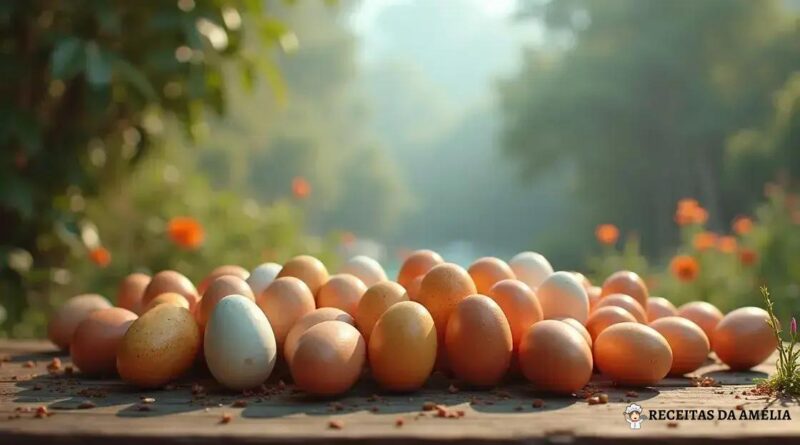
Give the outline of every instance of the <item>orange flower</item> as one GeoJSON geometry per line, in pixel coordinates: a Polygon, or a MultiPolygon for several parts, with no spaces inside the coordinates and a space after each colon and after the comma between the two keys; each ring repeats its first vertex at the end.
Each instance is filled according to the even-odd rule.
{"type": "Polygon", "coordinates": [[[704,224],[708,218],[708,213],[696,200],[689,198],[684,198],[679,201],[675,215],[675,220],[678,225],[683,226],[691,224],[704,224]]]}
{"type": "Polygon", "coordinates": [[[729,254],[733,253],[737,250],[738,244],[736,238],[729,236],[723,236],[719,238],[718,244],[718,248],[721,252],[729,254]]]}
{"type": "Polygon", "coordinates": [[[188,249],[196,249],[203,243],[205,235],[202,225],[196,220],[190,217],[175,217],[170,220],[168,224],[168,233],[173,242],[179,246],[188,249]]]}
{"type": "Polygon", "coordinates": [[[707,231],[696,233],[693,239],[693,246],[695,250],[700,251],[704,251],[709,249],[715,246],[717,241],[717,236],[715,233],[707,231]]]}
{"type": "Polygon", "coordinates": [[[305,178],[301,176],[293,177],[292,184],[292,191],[294,196],[299,199],[305,199],[310,195],[311,191],[311,186],[309,182],[305,178]]]}
{"type": "Polygon", "coordinates": [[[746,266],[750,266],[756,263],[758,259],[757,252],[751,249],[743,248],[739,252],[739,258],[742,265],[746,266]]]}
{"type": "Polygon", "coordinates": [[[753,227],[753,222],[751,218],[745,216],[741,216],[736,218],[733,222],[732,227],[734,232],[739,235],[745,235],[751,232],[753,227]]]}
{"type": "Polygon", "coordinates": [[[608,245],[612,245],[616,243],[619,237],[619,229],[615,225],[611,224],[601,224],[597,226],[595,233],[597,239],[601,244],[608,245]]]}
{"type": "Polygon", "coordinates": [[[694,257],[687,255],[678,255],[671,260],[670,267],[673,274],[680,280],[686,282],[690,282],[696,279],[699,274],[699,264],[694,257]]]}
{"type": "Polygon", "coordinates": [[[110,264],[111,260],[111,254],[106,248],[102,247],[97,247],[89,250],[89,257],[91,261],[102,268],[106,267],[110,264]]]}

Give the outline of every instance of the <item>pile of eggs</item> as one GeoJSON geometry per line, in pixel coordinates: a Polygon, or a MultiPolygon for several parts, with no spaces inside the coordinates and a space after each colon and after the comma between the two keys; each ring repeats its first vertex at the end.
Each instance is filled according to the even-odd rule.
{"type": "Polygon", "coordinates": [[[767,323],[767,312],[757,307],[740,308],[725,315],[708,302],[692,302],[677,308],[664,298],[651,297],[642,278],[630,271],[615,272],[599,287],[577,272],[555,271],[544,256],[523,251],[508,262],[492,257],[479,258],[465,270],[429,250],[418,250],[406,258],[395,281],[389,281],[379,262],[361,255],[350,259],[337,274],[330,275],[322,261],[302,254],[281,265],[267,262],[250,271],[230,265],[217,268],[196,286],[179,272],[168,270],[153,275],[131,274],[120,283],[116,307],[94,293],[72,297],[51,317],[47,335],[58,347],[69,349],[74,365],[87,375],[117,375],[140,388],[161,387],[203,362],[218,382],[234,391],[257,387],[267,380],[278,364],[285,365],[297,387],[314,396],[343,394],[357,382],[366,367],[378,385],[390,391],[413,391],[423,386],[435,368],[451,375],[463,383],[476,388],[496,386],[509,373],[523,376],[539,390],[567,394],[580,390],[597,370],[621,386],[651,386],[668,375],[682,376],[701,367],[711,351],[733,370],[746,370],[766,360],[776,348],[776,340],[767,323]]]}

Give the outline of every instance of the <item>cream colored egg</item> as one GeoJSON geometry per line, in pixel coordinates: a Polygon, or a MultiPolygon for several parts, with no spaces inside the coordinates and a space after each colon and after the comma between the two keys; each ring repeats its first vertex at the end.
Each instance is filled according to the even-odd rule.
{"type": "Polygon", "coordinates": [[[582,323],[586,323],[589,315],[589,302],[587,292],[581,283],[576,279],[572,273],[560,271],[553,274],[543,281],[536,292],[543,312],[543,318],[548,319],[573,318],[582,323]]]}
{"type": "Polygon", "coordinates": [[[350,274],[358,278],[368,287],[388,279],[386,274],[379,262],[369,257],[363,255],[359,255],[349,259],[343,266],[339,273],[350,274]]]}
{"type": "Polygon", "coordinates": [[[246,280],[252,291],[254,296],[257,297],[275,280],[282,267],[279,263],[267,262],[258,266],[252,270],[246,280]]]}
{"type": "Polygon", "coordinates": [[[548,260],[541,254],[534,252],[526,251],[516,255],[509,261],[509,265],[514,273],[516,278],[525,283],[535,291],[540,284],[554,272],[552,267],[548,260]]]}

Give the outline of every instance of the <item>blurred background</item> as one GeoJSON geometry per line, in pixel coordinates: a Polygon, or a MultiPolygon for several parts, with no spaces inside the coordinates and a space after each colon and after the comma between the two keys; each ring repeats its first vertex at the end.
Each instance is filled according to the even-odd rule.
{"type": "Polygon", "coordinates": [[[800,313],[800,198],[796,195],[800,164],[800,0],[337,0],[170,0],[139,2],[96,0],[6,0],[0,8],[0,336],[40,337],[50,308],[72,295],[94,291],[114,300],[117,282],[130,272],[176,268],[197,282],[216,265],[234,263],[249,269],[264,261],[283,261],[299,252],[317,255],[334,271],[342,260],[359,253],[374,256],[392,276],[410,249],[431,248],[464,267],[484,254],[507,259],[519,251],[534,250],[546,255],[557,270],[580,270],[598,284],[611,272],[624,268],[641,273],[654,293],[678,302],[708,300],[725,309],[761,302],[757,287],[769,284],[780,314],[800,313]]]}

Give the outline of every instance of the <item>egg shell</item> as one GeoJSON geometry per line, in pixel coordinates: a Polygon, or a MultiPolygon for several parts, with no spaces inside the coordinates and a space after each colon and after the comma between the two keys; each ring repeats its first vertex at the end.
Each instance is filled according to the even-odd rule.
{"type": "Polygon", "coordinates": [[[767,322],[769,315],[765,310],[757,307],[743,307],[732,311],[723,317],[721,321],[717,324],[713,333],[713,347],[716,354],[731,370],[740,371],[749,369],[763,362],[776,350],[777,342],[774,332],[767,322]]]}
{"type": "Polygon", "coordinates": [[[207,275],[203,279],[197,286],[198,293],[201,295],[205,294],[208,288],[217,278],[228,275],[229,276],[234,276],[243,280],[249,278],[250,273],[243,267],[236,265],[223,265],[215,268],[207,275]]]}
{"type": "Polygon", "coordinates": [[[250,287],[242,278],[232,275],[223,275],[214,279],[208,286],[195,313],[198,325],[203,329],[207,323],[216,305],[220,301],[224,298],[230,295],[241,295],[255,302],[255,298],[250,287]]]}
{"type": "Polygon", "coordinates": [[[181,295],[173,292],[168,292],[158,296],[150,301],[147,306],[143,309],[142,313],[146,312],[157,306],[161,304],[169,304],[177,306],[186,308],[188,310],[190,309],[190,305],[188,301],[181,295]]]}
{"type": "Polygon", "coordinates": [[[354,317],[339,309],[327,307],[328,308],[319,308],[302,317],[294,324],[285,338],[283,350],[286,361],[290,362],[300,336],[311,327],[316,325],[325,321],[339,321],[355,325],[354,317]]]}
{"type": "Polygon", "coordinates": [[[383,281],[389,280],[383,268],[378,261],[369,257],[363,255],[359,255],[349,259],[341,268],[340,273],[349,274],[358,278],[368,287],[383,281]]]}
{"type": "Polygon", "coordinates": [[[431,269],[436,266],[445,262],[438,253],[430,250],[417,250],[409,255],[403,262],[398,273],[397,282],[409,291],[411,284],[417,277],[423,276],[431,269]]]}
{"type": "Polygon", "coordinates": [[[304,281],[314,295],[316,296],[322,285],[328,282],[329,274],[324,264],[318,259],[309,255],[299,255],[291,259],[284,264],[277,277],[292,276],[298,278],[304,281]]]}
{"type": "Polygon", "coordinates": [[[646,311],[636,300],[629,296],[624,294],[611,294],[601,299],[597,304],[596,309],[607,306],[616,306],[624,309],[633,315],[637,322],[646,323],[647,319],[646,311]]]}
{"type": "Polygon", "coordinates": [[[561,321],[572,327],[574,329],[583,337],[589,347],[592,348],[593,340],[591,335],[585,326],[576,320],[572,318],[563,318],[558,320],[561,321]]]}
{"type": "Polygon", "coordinates": [[[468,273],[460,266],[450,263],[443,263],[432,268],[424,277],[421,283],[416,301],[426,307],[434,320],[439,337],[438,339],[440,347],[444,344],[444,333],[450,315],[460,301],[469,296],[477,293],[474,283],[468,273]]]}
{"type": "Polygon", "coordinates": [[[247,283],[250,287],[255,297],[257,297],[276,279],[282,267],[279,263],[267,262],[258,266],[252,270],[246,280],[247,283]]]}
{"type": "Polygon", "coordinates": [[[199,294],[193,283],[185,276],[173,270],[164,270],[154,275],[145,290],[142,300],[142,303],[145,308],[154,298],[164,293],[171,292],[177,293],[185,297],[190,305],[192,311],[199,299],[199,294]]]}
{"type": "Polygon", "coordinates": [[[507,279],[514,279],[515,277],[513,272],[506,262],[494,257],[481,257],[470,265],[467,270],[475,285],[478,293],[485,295],[489,293],[490,289],[498,282],[507,279]]]}
{"type": "Polygon", "coordinates": [[[548,260],[541,254],[534,252],[526,251],[516,255],[509,261],[509,265],[517,279],[527,284],[531,289],[536,290],[541,283],[547,278],[554,273],[553,268],[548,260]]]}
{"type": "Polygon", "coordinates": [[[91,313],[77,326],[71,342],[70,349],[72,363],[84,374],[92,376],[110,376],[116,374],[116,358],[118,345],[131,325],[138,317],[135,313],[123,308],[112,307],[95,311],[91,313]]]}
{"type": "Polygon", "coordinates": [[[307,285],[299,279],[294,277],[284,277],[274,280],[256,299],[256,303],[270,322],[279,351],[283,351],[283,346],[289,332],[298,320],[316,309],[313,295],[307,285]]]}
{"type": "Polygon", "coordinates": [[[337,274],[332,276],[319,290],[316,303],[318,307],[332,307],[340,309],[355,317],[358,305],[367,288],[362,281],[350,274],[337,274]]]}
{"type": "Polygon", "coordinates": [[[368,345],[370,366],[373,376],[380,386],[390,391],[413,391],[422,387],[433,370],[437,354],[437,335],[433,319],[422,304],[410,301],[400,301],[388,308],[375,323],[368,345]]]}
{"type": "Polygon", "coordinates": [[[499,305],[487,296],[477,294],[469,296],[458,303],[452,313],[446,325],[445,342],[448,363],[457,378],[471,385],[482,387],[493,386],[500,382],[510,365],[513,348],[513,339],[509,324],[499,305]]]}
{"type": "Polygon", "coordinates": [[[191,368],[202,345],[202,339],[199,328],[191,313],[184,308],[166,304],[162,304],[145,313],[131,325],[118,346],[116,363],[118,373],[123,380],[143,388],[156,388],[178,378],[191,368]]]}
{"type": "Polygon", "coordinates": [[[628,295],[635,299],[642,307],[646,307],[649,296],[649,292],[646,285],[639,275],[634,272],[628,271],[619,271],[614,273],[605,280],[602,287],[601,298],[614,294],[623,294],[628,295]]]}
{"type": "Polygon", "coordinates": [[[69,299],[52,314],[48,322],[47,334],[49,339],[57,346],[62,349],[67,349],[69,346],[77,326],[93,312],[102,309],[110,308],[111,304],[107,299],[97,294],[82,294],[69,299]]]}
{"type": "Polygon", "coordinates": [[[662,297],[649,297],[646,309],[647,317],[648,321],[651,322],[664,317],[678,316],[677,308],[668,300],[662,297]]]}
{"type": "Polygon", "coordinates": [[[710,342],[713,350],[714,336],[714,331],[717,325],[724,316],[720,310],[710,303],[701,301],[695,301],[684,304],[678,308],[678,315],[690,320],[695,323],[704,331],[710,342]]]}
{"type": "Polygon", "coordinates": [[[125,277],[120,283],[118,287],[116,302],[117,306],[138,314],[142,313],[144,307],[142,303],[144,292],[151,280],[151,276],[141,273],[134,273],[125,277]]]}
{"type": "Polygon", "coordinates": [[[400,302],[409,300],[407,292],[402,286],[397,283],[389,281],[384,281],[373,285],[366,290],[357,307],[355,318],[356,325],[367,343],[369,344],[371,332],[378,319],[393,305],[400,302]]]}
{"type": "Polygon", "coordinates": [[[417,301],[419,292],[421,285],[423,279],[424,279],[425,275],[420,275],[414,278],[407,288],[407,292],[409,296],[409,299],[413,301],[417,301]]]}
{"type": "Polygon", "coordinates": [[[515,279],[506,279],[497,283],[492,287],[487,295],[495,301],[504,313],[510,327],[514,346],[514,350],[517,350],[523,335],[527,332],[531,325],[543,319],[543,313],[536,294],[524,283],[515,279]]]}
{"type": "Polygon", "coordinates": [[[275,365],[277,354],[277,345],[270,323],[262,311],[250,298],[240,295],[231,295],[223,298],[216,305],[208,322],[204,335],[204,354],[209,370],[217,381],[229,389],[240,390],[257,387],[267,380],[275,365]]]}
{"type": "Polygon", "coordinates": [[[366,356],[366,345],[363,338],[355,327],[350,324],[339,321],[324,321],[306,330],[299,338],[292,359],[289,363],[292,377],[297,387],[311,395],[328,396],[342,394],[354,385],[362,372],[366,356]]]}
{"type": "Polygon", "coordinates": [[[597,304],[600,300],[601,295],[602,291],[602,288],[598,286],[592,286],[587,289],[587,294],[589,301],[590,313],[595,309],[597,304]]]}
{"type": "Polygon", "coordinates": [[[585,386],[591,379],[593,367],[593,359],[591,349],[584,338],[572,327],[561,321],[555,320],[543,320],[531,326],[522,338],[519,351],[519,362],[522,373],[537,389],[560,394],[568,394],[576,392],[585,386]]]}
{"type": "Polygon", "coordinates": [[[694,323],[684,318],[675,316],[669,316],[660,318],[651,322],[650,326],[664,336],[671,348],[673,355],[673,360],[669,374],[680,376],[696,370],[705,362],[710,350],[710,343],[704,332],[694,323]]]}
{"type": "Polygon", "coordinates": [[[615,324],[625,322],[637,322],[636,318],[629,312],[622,308],[617,306],[607,306],[596,310],[595,310],[589,318],[586,324],[586,328],[590,334],[593,341],[594,342],[600,333],[609,327],[615,324]]]}
{"type": "Polygon", "coordinates": [[[655,384],[662,379],[669,373],[672,363],[672,351],[668,342],[662,335],[652,328],[643,324],[635,322],[623,322],[611,326],[601,332],[597,337],[594,344],[594,361],[600,371],[610,377],[612,381],[622,385],[631,386],[647,386],[655,384]]]}
{"type": "Polygon", "coordinates": [[[553,274],[543,281],[536,292],[545,319],[573,318],[585,324],[589,315],[589,302],[587,293],[582,284],[577,281],[572,273],[561,271],[553,274]]]}
{"type": "Polygon", "coordinates": [[[576,271],[571,272],[579,283],[581,283],[588,293],[590,288],[594,287],[591,282],[585,275],[581,273],[576,271]]]}

